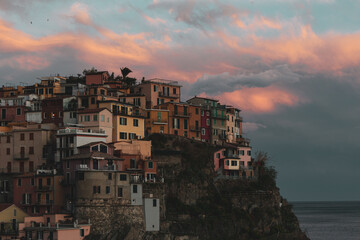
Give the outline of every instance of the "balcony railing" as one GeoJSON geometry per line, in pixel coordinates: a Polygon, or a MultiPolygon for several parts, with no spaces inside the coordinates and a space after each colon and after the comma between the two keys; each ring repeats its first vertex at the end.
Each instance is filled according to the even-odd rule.
{"type": "Polygon", "coordinates": [[[53,189],[53,186],[49,186],[45,185],[46,186],[40,186],[42,187],[38,186],[35,187],[35,191],[40,192],[53,191],[54,187],[53,189]]]}
{"type": "Polygon", "coordinates": [[[174,98],[180,98],[180,95],[178,94],[172,94],[160,92],[158,93],[159,95],[159,97],[174,98]]]}
{"type": "Polygon", "coordinates": [[[76,165],[76,170],[82,171],[80,170],[89,171],[100,171],[109,170],[107,171],[117,170],[117,165],[112,165],[100,167],[96,169],[92,168],[90,168],[90,166],[86,164],[80,164],[76,165]]]}
{"type": "Polygon", "coordinates": [[[168,124],[168,122],[162,121],[153,121],[152,124],[157,125],[164,125],[168,124]]]}
{"type": "Polygon", "coordinates": [[[24,153],[25,154],[14,154],[14,155],[13,159],[16,160],[20,161],[27,160],[29,159],[29,155],[24,153]]]}
{"type": "Polygon", "coordinates": [[[200,132],[201,131],[200,127],[190,127],[190,131],[200,132]]]}

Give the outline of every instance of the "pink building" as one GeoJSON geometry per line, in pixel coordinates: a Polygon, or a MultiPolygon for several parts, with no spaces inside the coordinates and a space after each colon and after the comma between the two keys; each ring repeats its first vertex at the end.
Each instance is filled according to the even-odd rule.
{"type": "Polygon", "coordinates": [[[93,132],[91,131],[104,133],[107,135],[106,140],[106,142],[112,142],[113,124],[113,116],[111,112],[106,108],[98,108],[94,109],[87,109],[79,110],[78,113],[78,123],[82,125],[83,125],[85,131],[88,132],[93,132]]]}
{"type": "Polygon", "coordinates": [[[90,234],[90,228],[91,224],[89,222],[83,223],[79,223],[76,219],[75,221],[70,217],[64,214],[57,214],[53,215],[45,215],[37,217],[24,217],[24,223],[19,223],[19,238],[32,239],[37,239],[72,240],[83,240],[86,236],[90,234]]]}

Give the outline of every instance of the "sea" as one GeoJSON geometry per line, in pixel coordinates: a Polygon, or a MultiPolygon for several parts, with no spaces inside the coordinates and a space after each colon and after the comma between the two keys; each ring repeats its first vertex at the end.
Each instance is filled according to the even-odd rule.
{"type": "Polygon", "coordinates": [[[351,202],[290,202],[293,206],[293,210],[299,221],[301,229],[304,231],[311,240],[360,240],[360,202],[351,202]]]}

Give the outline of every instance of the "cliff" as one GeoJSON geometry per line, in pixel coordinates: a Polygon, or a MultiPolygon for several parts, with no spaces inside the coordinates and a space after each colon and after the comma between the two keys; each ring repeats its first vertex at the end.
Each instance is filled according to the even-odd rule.
{"type": "MultiPolygon", "coordinates": [[[[176,136],[155,134],[149,137],[153,144],[152,159],[158,162],[159,173],[164,179],[164,183],[145,183],[143,187],[144,195],[150,194],[160,199],[160,217],[161,223],[160,232],[145,232],[138,220],[134,225],[130,219],[112,224],[101,214],[103,220],[97,221],[92,219],[94,230],[89,239],[177,239],[281,239],[308,239],[300,229],[298,221],[287,201],[281,197],[275,182],[275,173],[273,169],[264,168],[258,180],[224,179],[219,179],[213,169],[213,152],[217,150],[215,146],[200,142],[176,136]]],[[[138,219],[140,215],[133,215],[127,211],[126,216],[132,218],[138,219]]],[[[126,219],[125,215],[118,213],[116,219],[126,219]]],[[[115,211],[111,211],[113,216],[115,211]]],[[[94,212],[86,216],[91,216],[94,212]]]]}

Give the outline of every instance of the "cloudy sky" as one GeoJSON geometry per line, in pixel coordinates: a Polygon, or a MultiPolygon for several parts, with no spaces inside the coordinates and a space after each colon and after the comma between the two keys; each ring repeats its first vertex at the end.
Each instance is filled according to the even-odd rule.
{"type": "Polygon", "coordinates": [[[127,66],[134,71],[133,76],[139,78],[151,78],[155,77],[183,81],[183,100],[194,95],[209,96],[243,109],[246,136],[251,138],[254,149],[266,151],[271,157],[271,163],[278,171],[278,184],[283,195],[290,200],[359,200],[360,164],[359,144],[360,122],[360,33],[359,0],[276,0],[182,1],[178,0],[128,1],[104,1],[0,0],[0,84],[33,84],[37,77],[58,73],[62,75],[81,73],[84,68],[94,67],[119,74],[119,68],[127,66]]]}

